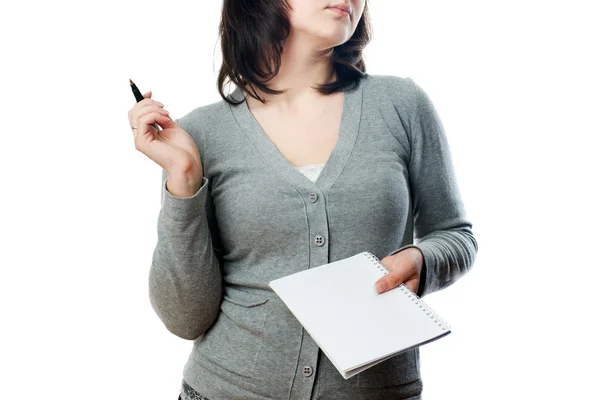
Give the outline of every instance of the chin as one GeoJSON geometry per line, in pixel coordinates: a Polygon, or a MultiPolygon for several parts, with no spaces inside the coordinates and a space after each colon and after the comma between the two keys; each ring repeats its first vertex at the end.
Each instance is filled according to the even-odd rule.
{"type": "Polygon", "coordinates": [[[338,26],[336,27],[325,27],[317,32],[313,32],[314,36],[319,39],[319,40],[324,46],[331,47],[337,46],[344,43],[351,38],[351,33],[349,27],[345,28],[338,26]]]}

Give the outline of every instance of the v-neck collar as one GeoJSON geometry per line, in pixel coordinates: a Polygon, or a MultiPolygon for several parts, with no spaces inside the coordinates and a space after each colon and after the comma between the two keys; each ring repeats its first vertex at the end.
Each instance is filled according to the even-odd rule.
{"type": "Polygon", "coordinates": [[[235,106],[228,103],[231,111],[241,130],[262,157],[272,168],[275,172],[283,177],[292,185],[298,189],[309,189],[314,190],[316,186],[327,193],[334,183],[341,174],[349,158],[357,138],[362,111],[363,87],[363,79],[353,89],[344,91],[343,108],[338,137],[336,144],[328,160],[321,171],[316,181],[313,182],[287,160],[264,131],[249,109],[243,91],[237,86],[230,96],[237,101],[244,100],[241,104],[235,106]]]}

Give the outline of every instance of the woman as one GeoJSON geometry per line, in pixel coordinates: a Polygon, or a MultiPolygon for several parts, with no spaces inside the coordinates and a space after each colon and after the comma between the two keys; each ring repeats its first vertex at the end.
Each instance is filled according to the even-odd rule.
{"type": "Polygon", "coordinates": [[[151,305],[168,330],[179,337],[195,341],[184,370],[180,399],[420,399],[422,390],[418,347],[377,364],[346,381],[269,286],[269,282],[282,276],[345,258],[367,249],[379,258],[390,272],[375,285],[379,292],[393,289],[403,282],[420,297],[451,285],[471,267],[478,248],[459,193],[446,137],[437,114],[425,91],[410,78],[366,74],[362,51],[370,39],[366,0],[270,0],[254,1],[224,0],[220,30],[223,58],[217,86],[224,100],[198,107],[175,121],[149,91],[129,112],[136,148],[162,167],[162,203],[158,221],[158,240],[153,256],[149,280],[151,305]],[[228,97],[223,88],[227,78],[236,88],[228,97]],[[156,122],[163,128],[159,133],[151,125],[156,122]]]}

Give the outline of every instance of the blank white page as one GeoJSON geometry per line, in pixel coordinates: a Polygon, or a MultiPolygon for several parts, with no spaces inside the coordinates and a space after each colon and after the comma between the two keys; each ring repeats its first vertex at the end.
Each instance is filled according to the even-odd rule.
{"type": "Polygon", "coordinates": [[[348,371],[376,360],[382,361],[391,355],[446,335],[450,332],[450,327],[421,300],[404,285],[381,294],[377,294],[374,289],[374,283],[385,274],[380,268],[384,268],[373,254],[366,252],[362,252],[348,258],[296,273],[270,282],[270,286],[286,305],[340,372],[346,379],[366,368],[348,374],[348,371]]]}

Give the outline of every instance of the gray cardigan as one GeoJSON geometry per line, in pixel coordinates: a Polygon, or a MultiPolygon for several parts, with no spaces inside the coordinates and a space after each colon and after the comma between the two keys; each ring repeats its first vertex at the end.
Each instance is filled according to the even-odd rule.
{"type": "MultiPolygon", "coordinates": [[[[170,333],[194,342],[182,374],[186,382],[209,399],[375,399],[420,397],[422,387],[418,347],[383,362],[345,381],[268,284],[271,280],[367,251],[380,258],[415,246],[423,252],[425,263],[417,295],[421,297],[449,286],[467,272],[474,262],[478,247],[459,192],[447,138],[438,115],[428,95],[412,79],[387,75],[365,75],[358,86],[344,93],[343,113],[337,144],[315,183],[311,181],[284,158],[243,103],[234,107],[223,100],[196,108],[175,121],[194,138],[201,155],[204,173],[201,189],[190,198],[175,197],[166,190],[166,172],[162,170],[162,200],[158,220],[158,235],[149,276],[149,294],[152,307],[170,333]]],[[[245,98],[237,87],[232,95],[239,100],[245,98]]]]}

